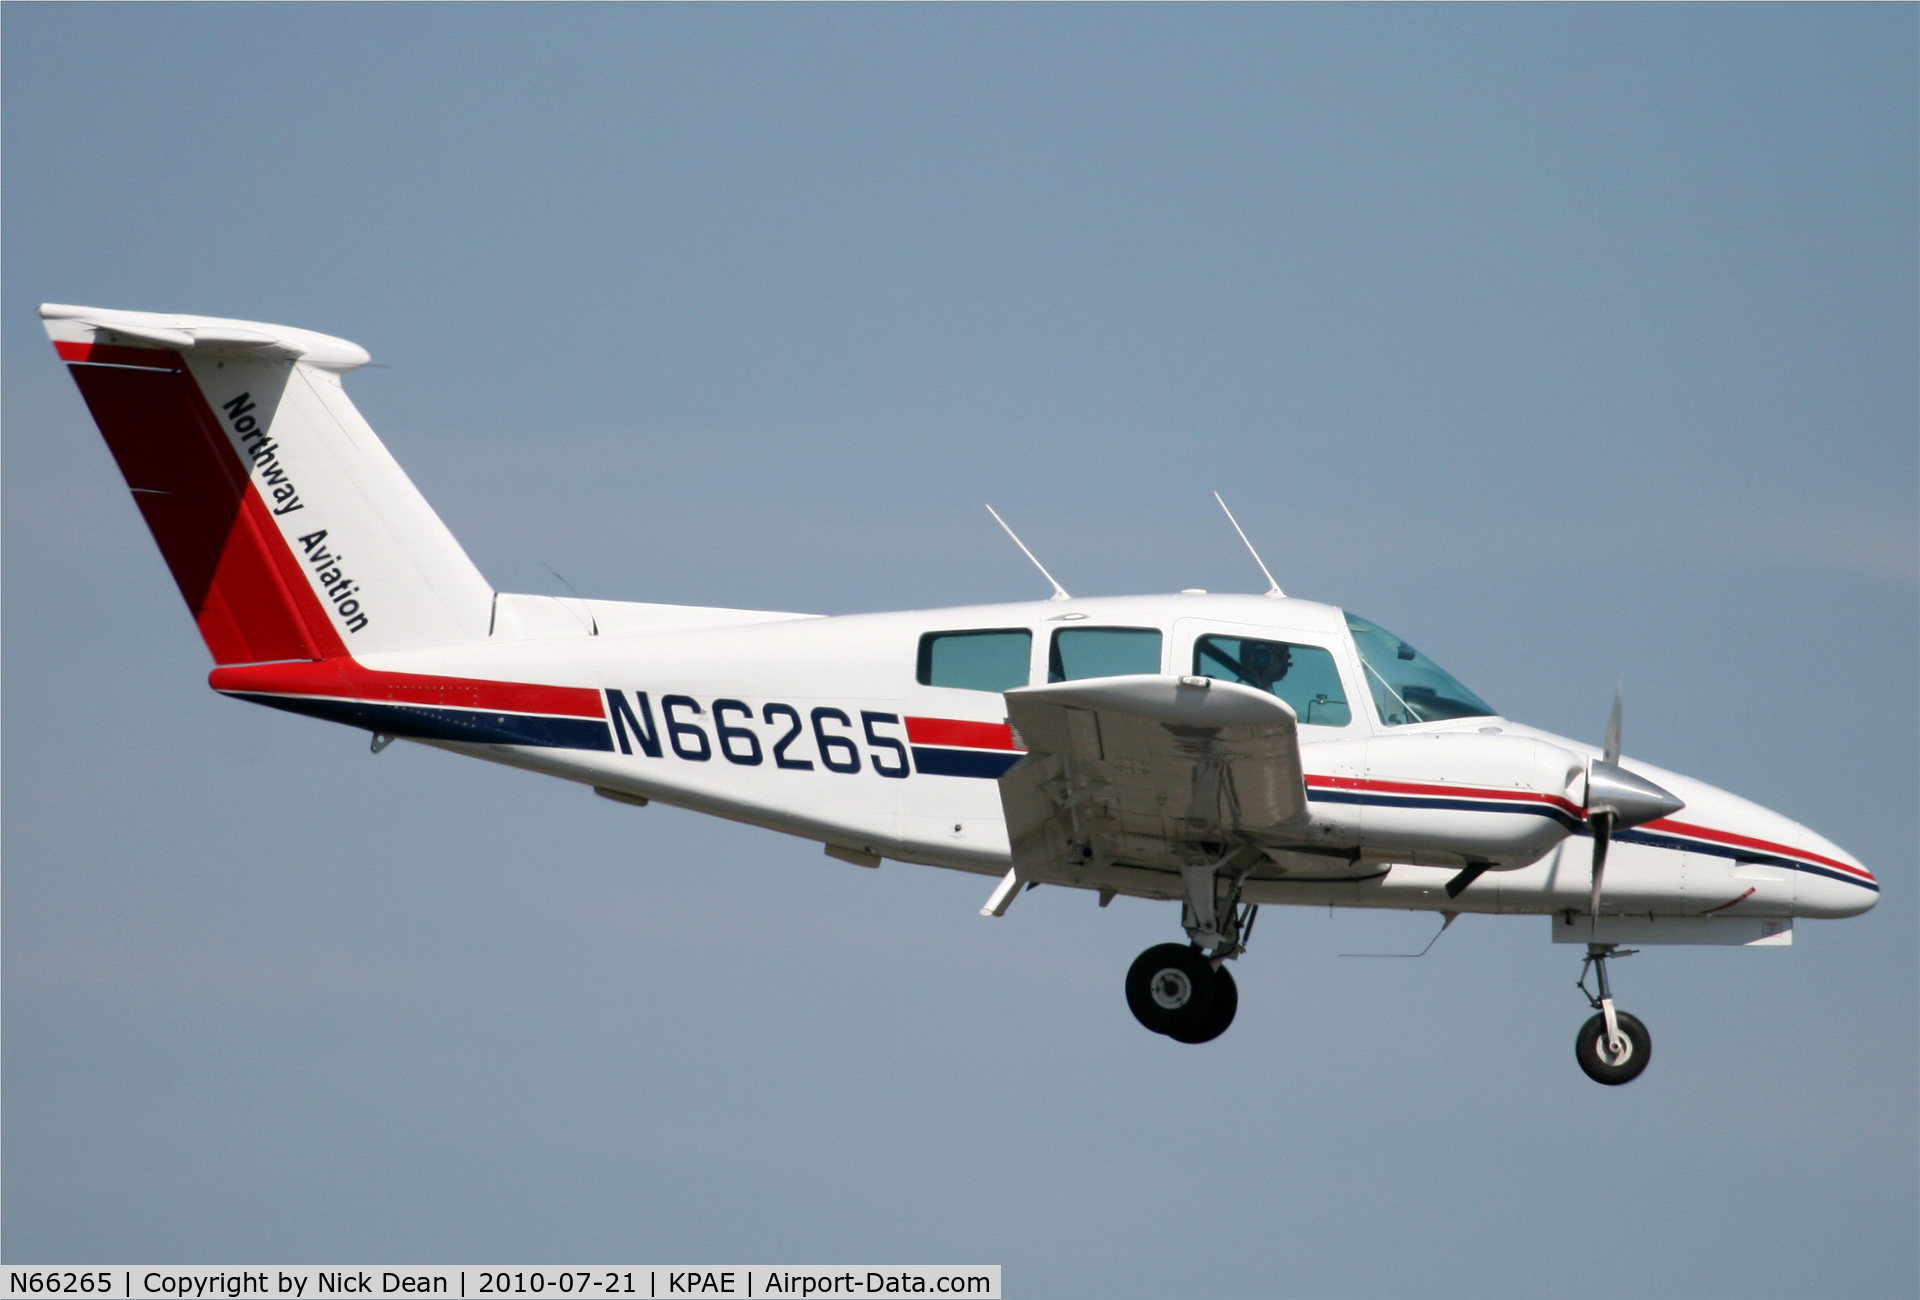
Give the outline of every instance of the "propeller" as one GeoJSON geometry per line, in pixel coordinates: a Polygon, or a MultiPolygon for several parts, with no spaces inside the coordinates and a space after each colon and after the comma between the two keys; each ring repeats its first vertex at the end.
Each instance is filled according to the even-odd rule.
{"type": "Polygon", "coordinates": [[[1594,841],[1589,909],[1590,916],[1597,918],[1603,875],[1611,838],[1616,832],[1638,826],[1682,810],[1684,802],[1663,788],[1619,766],[1622,705],[1622,691],[1618,686],[1603,741],[1603,757],[1589,761],[1586,807],[1586,822],[1594,841]]]}

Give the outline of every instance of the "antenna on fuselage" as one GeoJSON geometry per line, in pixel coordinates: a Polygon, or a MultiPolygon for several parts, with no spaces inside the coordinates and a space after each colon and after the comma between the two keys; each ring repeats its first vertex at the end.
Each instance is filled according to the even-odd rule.
{"type": "Polygon", "coordinates": [[[1284,597],[1284,593],[1279,586],[1219,493],[1216,490],[1213,494],[1263,574],[1270,584],[1270,588],[1265,594],[1270,597],[1284,597]]]}
{"type": "Polygon", "coordinates": [[[1060,585],[999,515],[989,503],[986,507],[995,520],[1053,587],[1053,595],[1048,599],[1058,601],[1071,599],[1069,593],[1060,585]]]}

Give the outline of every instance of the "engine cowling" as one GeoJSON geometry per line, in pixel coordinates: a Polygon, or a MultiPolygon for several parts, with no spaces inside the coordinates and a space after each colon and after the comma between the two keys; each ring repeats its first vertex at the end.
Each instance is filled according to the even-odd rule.
{"type": "Polygon", "coordinates": [[[1388,736],[1303,747],[1313,818],[1371,855],[1414,864],[1475,865],[1507,870],[1532,863],[1584,826],[1588,759],[1549,742],[1505,733],[1451,732],[1388,736]]]}

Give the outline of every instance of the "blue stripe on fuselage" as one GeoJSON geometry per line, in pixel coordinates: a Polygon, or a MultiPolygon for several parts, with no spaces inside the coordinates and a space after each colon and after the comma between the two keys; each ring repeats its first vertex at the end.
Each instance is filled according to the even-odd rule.
{"type": "Polygon", "coordinates": [[[234,692],[234,697],[300,714],[338,722],[393,736],[418,739],[604,751],[614,750],[607,722],[599,719],[506,713],[324,698],[234,692]]]}
{"type": "Polygon", "coordinates": [[[1521,801],[1454,799],[1308,787],[1307,792],[1309,801],[1386,807],[1525,814],[1545,817],[1571,829],[1583,827],[1583,823],[1553,805],[1521,801]]]}
{"type": "Polygon", "coordinates": [[[1641,829],[1615,833],[1615,840],[1671,850],[1692,852],[1790,869],[1841,881],[1878,893],[1878,884],[1831,868],[1779,855],[1767,854],[1751,849],[1704,840],[1689,839],[1641,829]]]}
{"type": "Polygon", "coordinates": [[[913,746],[912,751],[916,771],[920,774],[996,779],[1015,764],[1024,755],[1013,753],[913,746]]]}
{"type": "MultiPolygon", "coordinates": [[[[1371,792],[1308,788],[1310,801],[1412,808],[1525,813],[1551,817],[1579,836],[1592,834],[1586,823],[1550,805],[1484,802],[1412,796],[1387,795],[1371,792]]],[[[1813,863],[1705,840],[1694,840],[1639,829],[1615,833],[1613,840],[1672,850],[1687,851],[1786,868],[1845,882],[1878,893],[1877,883],[1813,863]]]]}

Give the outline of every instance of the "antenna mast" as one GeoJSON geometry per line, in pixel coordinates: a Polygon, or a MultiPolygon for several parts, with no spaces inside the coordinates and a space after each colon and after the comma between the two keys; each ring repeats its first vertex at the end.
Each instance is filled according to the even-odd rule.
{"type": "Polygon", "coordinates": [[[1070,595],[1052,576],[991,506],[987,503],[986,508],[996,521],[1019,548],[1043,575],[1053,588],[1053,593],[1048,599],[1056,601],[1071,599],[1070,595]]]}
{"type": "Polygon", "coordinates": [[[1232,525],[1270,585],[1269,589],[1265,594],[1270,597],[1284,597],[1284,593],[1279,586],[1219,493],[1216,490],[1213,494],[1232,525]]]}

